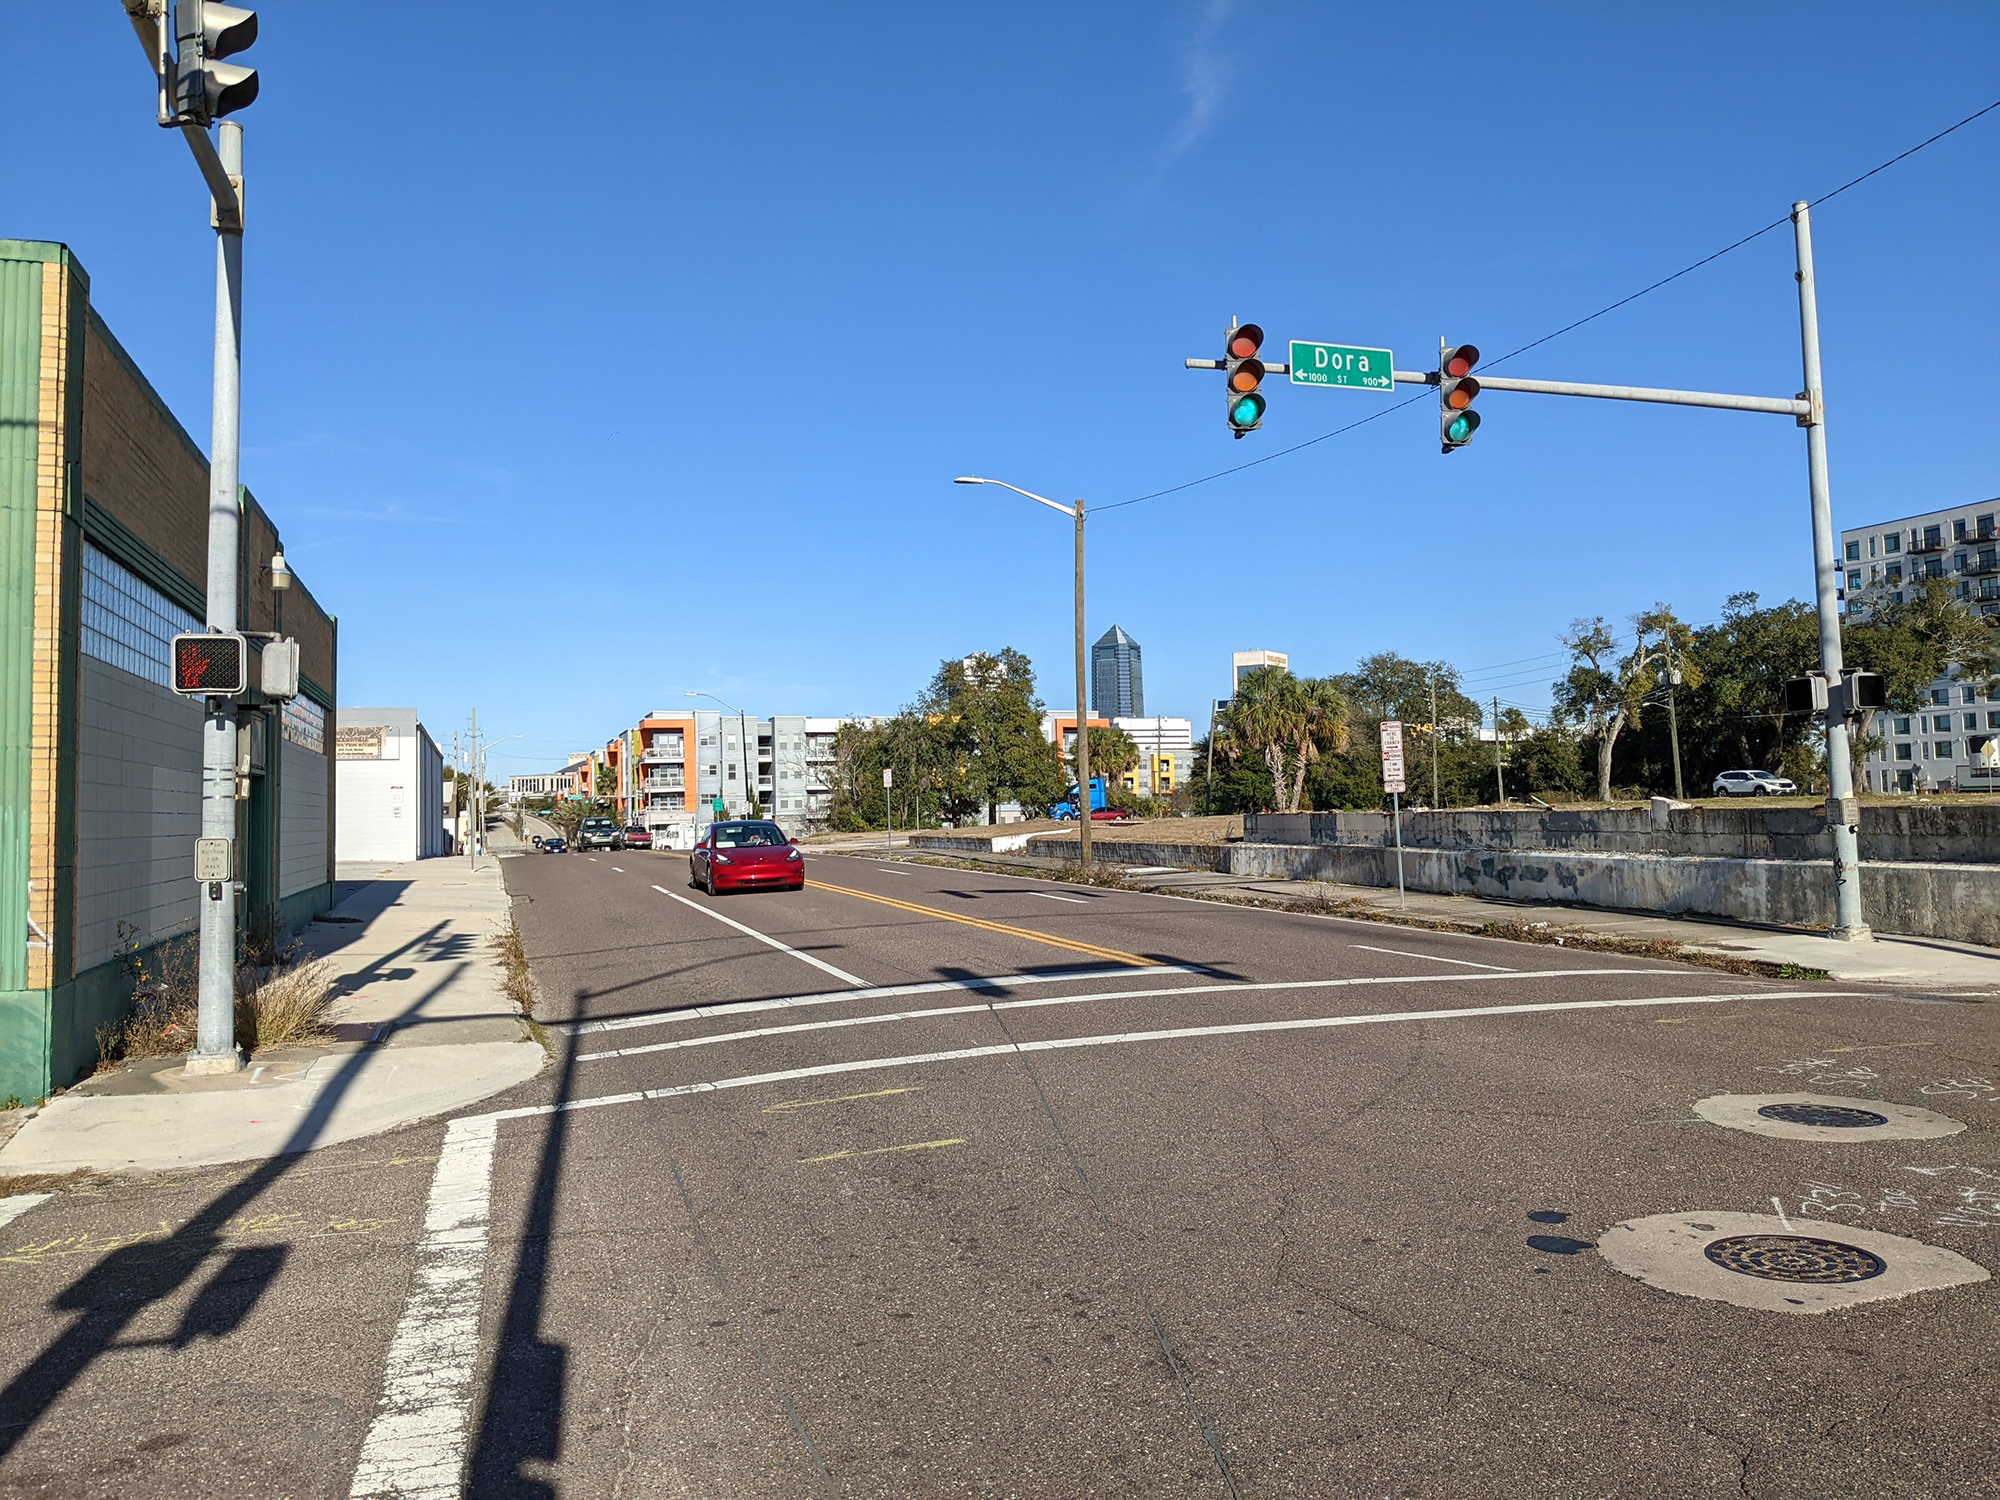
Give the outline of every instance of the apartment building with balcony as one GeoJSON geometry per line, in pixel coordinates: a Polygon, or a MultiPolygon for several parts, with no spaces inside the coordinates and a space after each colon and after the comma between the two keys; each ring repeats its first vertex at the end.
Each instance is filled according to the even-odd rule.
{"type": "MultiPolygon", "coordinates": [[[[1841,598],[1848,620],[1859,622],[1884,605],[1900,604],[1932,580],[1944,581],[1958,605],[2000,625],[2000,497],[1963,506],[1841,532],[1841,598]]],[[[1868,789],[1885,792],[1947,787],[1990,790],[1996,782],[1991,768],[1982,764],[1981,750],[2000,733],[2000,695],[1985,695],[1983,682],[1962,678],[1956,663],[1928,687],[1920,713],[1877,715],[1870,729],[1883,742],[1868,754],[1864,772],[1868,789]]]]}

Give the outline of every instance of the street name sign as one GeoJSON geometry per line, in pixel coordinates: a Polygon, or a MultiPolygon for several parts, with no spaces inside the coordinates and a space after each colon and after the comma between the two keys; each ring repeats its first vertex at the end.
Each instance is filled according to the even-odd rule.
{"type": "Polygon", "coordinates": [[[1380,728],[1381,764],[1385,791],[1399,794],[1406,791],[1402,728],[1400,721],[1383,721],[1380,728]]]}
{"type": "Polygon", "coordinates": [[[1295,384],[1390,391],[1394,384],[1392,351],[1295,340],[1290,343],[1290,380],[1295,384]]]}

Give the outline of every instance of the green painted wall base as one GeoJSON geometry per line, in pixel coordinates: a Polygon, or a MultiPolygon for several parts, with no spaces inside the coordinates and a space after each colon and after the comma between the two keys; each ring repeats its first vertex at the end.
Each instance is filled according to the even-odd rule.
{"type": "MultiPolygon", "coordinates": [[[[12,1095],[29,1104],[48,1095],[53,1087],[68,1087],[95,1068],[99,1055],[97,1033],[128,1015],[134,981],[117,959],[98,965],[51,991],[43,990],[0,992],[0,1101],[12,1095]]],[[[280,902],[279,915],[283,935],[294,933],[335,904],[335,887],[329,882],[294,894],[280,902]]],[[[161,945],[153,945],[142,954],[151,959],[161,945]]]]}
{"type": "Polygon", "coordinates": [[[30,1104],[46,1096],[50,1091],[49,1070],[50,993],[46,990],[0,991],[0,1102],[11,1096],[30,1104]]]}

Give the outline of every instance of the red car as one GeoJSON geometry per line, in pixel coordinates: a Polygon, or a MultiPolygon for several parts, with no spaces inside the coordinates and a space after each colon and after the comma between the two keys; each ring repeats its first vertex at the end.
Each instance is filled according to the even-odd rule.
{"type": "Polygon", "coordinates": [[[804,885],[804,861],[801,853],[777,824],[760,821],[734,821],[713,823],[694,848],[690,861],[691,882],[712,896],[721,891],[762,888],[802,889],[804,885]]]}
{"type": "Polygon", "coordinates": [[[633,825],[623,829],[626,848],[650,850],[654,845],[651,831],[644,827],[633,825]]]}

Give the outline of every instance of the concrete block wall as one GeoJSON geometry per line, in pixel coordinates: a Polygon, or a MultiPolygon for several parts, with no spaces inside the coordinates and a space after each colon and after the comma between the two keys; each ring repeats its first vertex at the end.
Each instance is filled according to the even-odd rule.
{"type": "Polygon", "coordinates": [[[327,758],[281,735],[281,751],[279,895],[282,899],[327,883],[329,867],[328,771],[327,758]]]}
{"type": "MultiPolygon", "coordinates": [[[[1669,812],[1662,829],[1649,809],[1426,811],[1403,815],[1404,848],[1474,851],[1610,853],[1746,859],[1815,860],[1832,857],[1822,810],[1748,803],[1724,807],[1684,807],[1669,812]]],[[[2000,863],[2000,803],[1928,803],[1906,807],[1871,803],[1862,808],[1860,844],[1862,860],[2000,863]]],[[[1246,815],[1246,843],[1386,846],[1394,841],[1388,814],[1340,812],[1246,815]]]]}
{"type": "Polygon", "coordinates": [[[80,972],[116,957],[118,922],[125,922],[143,946],[193,929],[197,918],[197,889],[189,874],[192,843],[200,834],[201,705],[94,657],[80,658],[79,768],[77,798],[77,914],[75,967],[80,972]]]}

